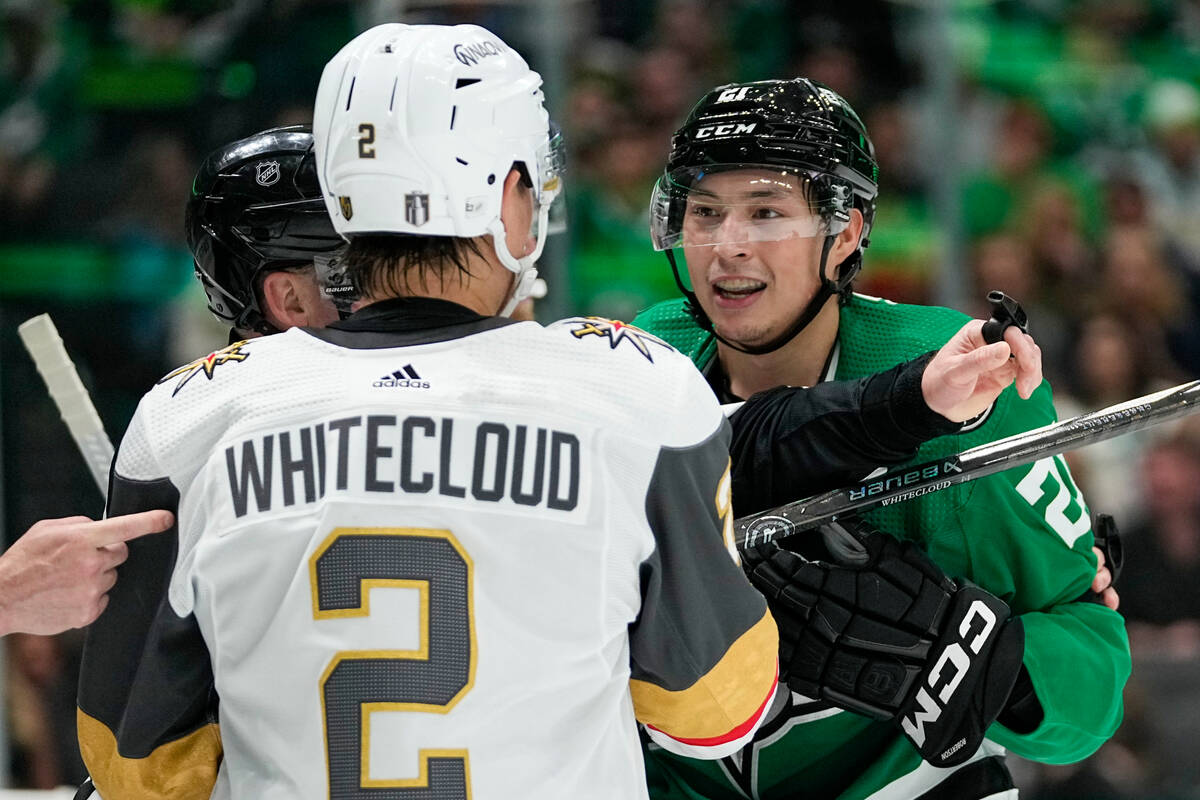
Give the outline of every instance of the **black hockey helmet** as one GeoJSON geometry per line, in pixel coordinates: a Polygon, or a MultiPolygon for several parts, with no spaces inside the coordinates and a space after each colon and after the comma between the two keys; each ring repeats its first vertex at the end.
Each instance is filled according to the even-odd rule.
{"type": "MultiPolygon", "coordinates": [[[[864,225],[858,248],[829,274],[823,255],[821,266],[822,289],[784,340],[789,340],[807,324],[832,293],[846,294],[859,270],[873,220],[878,192],[878,168],[872,144],[860,117],[838,93],[807,77],[724,85],[711,90],[699,101],[673,137],[668,163],[653,191],[650,213],[651,233],[656,249],[666,250],[678,281],[700,323],[712,329],[680,275],[670,248],[687,245],[683,225],[689,192],[706,174],[743,169],[775,169],[803,182],[808,200],[823,223],[827,254],[834,237],[848,224],[852,207],[862,212],[864,225]]],[[[781,341],[746,352],[767,352],[785,343],[781,341]]]]}
{"type": "Polygon", "coordinates": [[[238,329],[274,333],[261,310],[256,287],[261,274],[315,264],[324,290],[342,311],[351,301],[349,283],[344,281],[338,262],[345,245],[328,218],[314,162],[311,128],[303,124],[267,130],[218,148],[204,160],[195,178],[186,212],[187,239],[194,258],[195,272],[207,295],[209,308],[218,319],[238,329]]]}

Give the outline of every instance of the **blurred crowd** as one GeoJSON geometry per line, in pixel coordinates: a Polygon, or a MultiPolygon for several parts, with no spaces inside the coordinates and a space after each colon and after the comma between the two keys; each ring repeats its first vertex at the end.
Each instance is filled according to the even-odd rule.
{"type": "MultiPolygon", "coordinates": [[[[543,271],[551,278],[547,309],[625,318],[677,292],[664,257],[650,248],[646,209],[651,186],[665,161],[672,132],[704,90],[727,81],[804,75],[831,85],[861,113],[874,140],[880,165],[881,201],[858,290],[905,302],[935,302],[948,253],[968,289],[962,310],[987,317],[986,291],[1000,288],[1024,303],[1063,416],[1114,403],[1200,375],[1200,3],[1168,0],[1016,0],[953,4],[942,39],[928,3],[814,0],[569,0],[546,2],[345,2],[341,0],[0,0],[0,427],[3,524],[11,537],[39,518],[101,512],[102,503],[16,338],[15,325],[36,313],[51,311],[112,435],[118,437],[143,391],[171,366],[223,343],[222,332],[205,320],[183,237],[182,212],[196,164],[213,147],[273,125],[307,121],[321,67],[351,35],[378,21],[475,22],[496,30],[563,92],[548,98],[569,146],[568,234],[543,271]],[[953,65],[952,98],[933,95],[931,69],[938,63],[953,65]],[[934,201],[947,188],[958,199],[956,220],[934,201]],[[546,65],[538,58],[565,52],[565,64],[546,65]],[[548,22],[559,48],[545,47],[548,22]]],[[[1199,419],[1123,437],[1070,454],[1073,469],[1095,512],[1113,513],[1121,527],[1129,562],[1119,585],[1134,647],[1135,671],[1126,698],[1127,720],[1114,741],[1081,766],[1020,768],[1025,798],[1200,798],[1200,764],[1187,756],[1200,724],[1200,468],[1199,419]]],[[[73,733],[73,686],[80,636],[7,639],[8,721],[17,786],[46,787],[82,779],[73,733]]]]}

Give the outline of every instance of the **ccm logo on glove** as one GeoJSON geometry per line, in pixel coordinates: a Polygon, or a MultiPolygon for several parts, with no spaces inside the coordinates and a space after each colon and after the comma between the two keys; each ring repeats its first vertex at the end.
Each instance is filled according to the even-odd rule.
{"type": "MultiPolygon", "coordinates": [[[[919,707],[911,716],[905,716],[901,721],[901,727],[915,744],[919,747],[925,743],[925,723],[933,723],[941,716],[942,705],[950,700],[971,665],[971,659],[960,642],[955,641],[948,644],[938,657],[927,678],[927,687],[923,686],[917,691],[916,702],[919,707]],[[953,667],[952,675],[939,692],[936,687],[942,682],[948,664],[953,667]],[[936,691],[939,702],[935,701],[929,690],[936,691]]],[[[959,635],[965,641],[977,619],[983,627],[970,641],[968,646],[974,656],[979,653],[997,622],[996,614],[981,600],[974,600],[958,627],[959,635]]],[[[947,757],[960,748],[965,742],[965,737],[941,755],[947,757]]]]}

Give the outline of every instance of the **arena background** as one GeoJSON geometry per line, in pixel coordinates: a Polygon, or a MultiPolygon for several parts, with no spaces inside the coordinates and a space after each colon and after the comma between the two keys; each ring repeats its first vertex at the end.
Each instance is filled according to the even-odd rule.
{"type": "MultiPolygon", "coordinates": [[[[1113,403],[1200,373],[1200,3],[1165,0],[1038,0],[885,2],[881,0],[535,0],[496,2],[121,0],[0,0],[0,399],[4,532],[9,543],[39,518],[102,513],[102,502],[17,339],[16,324],[39,312],[52,313],[113,438],[119,438],[142,392],[170,368],[224,344],[224,331],[206,315],[185,248],[181,218],[192,175],[205,152],[271,125],[308,121],[321,66],[354,34],[380,21],[474,22],[495,30],[544,74],[551,113],[565,128],[569,150],[569,231],[553,242],[541,264],[550,289],[537,311],[544,321],[580,311],[628,319],[646,304],[675,294],[666,260],[650,248],[645,214],[650,187],[666,156],[670,134],[705,88],[727,81],[807,75],[844,94],[868,123],[881,163],[882,198],[859,290],[902,301],[939,303],[982,314],[985,291],[1001,287],[1026,304],[1064,415],[1113,403]]],[[[1014,765],[1026,798],[1200,798],[1200,658],[1200,430],[1194,422],[1123,438],[1071,455],[1093,510],[1117,515],[1132,563],[1119,586],[1134,645],[1136,670],[1126,694],[1126,721],[1112,742],[1084,764],[1065,767],[1014,765]]],[[[78,631],[57,637],[10,636],[5,647],[0,787],[74,786],[84,775],[74,745],[73,692],[81,639],[78,631]]]]}

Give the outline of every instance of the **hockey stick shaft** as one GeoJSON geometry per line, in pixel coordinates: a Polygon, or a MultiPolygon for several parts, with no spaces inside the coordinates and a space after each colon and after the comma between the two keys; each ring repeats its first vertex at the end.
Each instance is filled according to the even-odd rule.
{"type": "Polygon", "coordinates": [[[65,349],[56,327],[48,314],[41,314],[22,323],[18,328],[19,335],[42,377],[59,412],[82,455],[102,495],[107,495],[108,474],[114,450],[92,401],[65,349]]]}
{"type": "Polygon", "coordinates": [[[736,540],[740,549],[815,528],[849,513],[910,500],[936,491],[1141,429],[1200,410],[1200,379],[975,447],[944,458],[898,469],[849,487],[831,491],[736,520],[736,540]]]}

